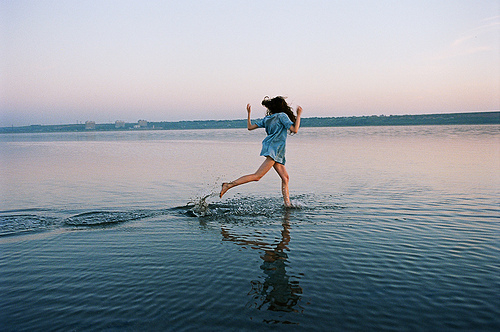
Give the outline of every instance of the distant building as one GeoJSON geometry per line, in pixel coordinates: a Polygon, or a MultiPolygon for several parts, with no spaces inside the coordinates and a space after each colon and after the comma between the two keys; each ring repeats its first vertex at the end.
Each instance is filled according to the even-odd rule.
{"type": "Polygon", "coordinates": [[[86,121],[85,124],[85,129],[88,130],[95,130],[96,128],[96,126],[95,121],[86,121]]]}
{"type": "Polygon", "coordinates": [[[147,128],[148,126],[148,122],[145,120],[139,120],[138,123],[138,127],[141,128],[147,128]]]}
{"type": "Polygon", "coordinates": [[[118,120],[116,121],[115,122],[115,127],[116,129],[125,128],[125,122],[123,121],[118,120]]]}

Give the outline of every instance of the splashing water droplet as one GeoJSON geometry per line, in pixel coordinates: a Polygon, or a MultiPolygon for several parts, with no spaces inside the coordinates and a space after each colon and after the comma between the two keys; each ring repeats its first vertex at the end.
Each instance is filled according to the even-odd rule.
{"type": "Polygon", "coordinates": [[[196,216],[199,217],[203,217],[209,215],[210,215],[209,203],[207,201],[208,198],[217,195],[217,193],[213,192],[210,193],[205,195],[201,197],[193,199],[189,204],[190,206],[192,203],[193,207],[189,210],[196,216]]]}

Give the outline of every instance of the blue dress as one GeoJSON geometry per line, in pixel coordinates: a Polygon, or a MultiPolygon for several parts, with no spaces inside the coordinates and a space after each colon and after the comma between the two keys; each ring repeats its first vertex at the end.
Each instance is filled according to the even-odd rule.
{"type": "Polygon", "coordinates": [[[285,154],[287,131],[293,124],[293,123],[285,113],[277,113],[270,115],[256,121],[256,126],[266,129],[267,137],[263,140],[262,145],[261,156],[271,157],[275,161],[281,164],[285,164],[285,154]]]}

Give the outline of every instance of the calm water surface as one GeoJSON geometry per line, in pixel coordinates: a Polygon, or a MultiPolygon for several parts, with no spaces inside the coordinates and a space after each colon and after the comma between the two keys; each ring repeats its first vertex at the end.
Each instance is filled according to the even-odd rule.
{"type": "Polygon", "coordinates": [[[434,126],[335,128],[304,128],[288,140],[287,161],[293,210],[282,207],[279,177],[272,171],[259,182],[231,189],[221,201],[217,196],[221,183],[257,169],[263,159],[259,154],[264,131],[224,130],[102,132],[0,135],[0,329],[4,331],[43,330],[133,330],[356,330],[499,330],[500,322],[500,126],[434,126]]]}

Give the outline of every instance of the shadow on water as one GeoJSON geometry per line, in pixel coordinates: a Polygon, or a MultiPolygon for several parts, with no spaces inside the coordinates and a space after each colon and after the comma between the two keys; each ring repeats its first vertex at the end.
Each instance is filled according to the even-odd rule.
{"type": "Polygon", "coordinates": [[[258,252],[262,261],[260,265],[261,277],[250,281],[250,288],[248,294],[250,299],[245,307],[278,313],[277,319],[263,319],[263,322],[270,324],[297,324],[290,319],[289,313],[302,313],[304,308],[300,305],[303,291],[299,283],[300,276],[290,274],[290,263],[289,259],[291,236],[291,215],[295,221],[306,210],[317,208],[302,204],[301,199],[308,199],[305,195],[296,199],[294,208],[284,208],[281,197],[270,198],[266,197],[238,197],[230,199],[224,202],[208,203],[209,198],[215,195],[210,194],[195,199],[187,205],[184,211],[186,215],[198,218],[200,224],[215,223],[220,225],[222,241],[231,242],[245,249],[249,248],[258,252]],[[279,236],[262,236],[275,227],[277,221],[281,224],[279,236]],[[249,226],[261,227],[263,231],[250,230],[249,226]]]}
{"type": "MultiPolygon", "coordinates": [[[[221,233],[224,241],[234,242],[235,244],[263,252],[260,257],[263,261],[260,267],[264,275],[263,280],[251,280],[251,288],[248,294],[251,298],[246,307],[277,312],[302,312],[303,308],[299,304],[301,299],[302,289],[299,284],[299,281],[292,277],[287,273],[288,260],[289,244],[291,240],[291,233],[290,216],[292,209],[282,208],[282,227],[280,241],[272,244],[262,240],[257,237],[253,239],[249,234],[238,234],[230,230],[224,225],[221,226],[221,233]]],[[[265,323],[276,324],[297,324],[287,320],[276,320],[264,320],[265,323]]]]}

